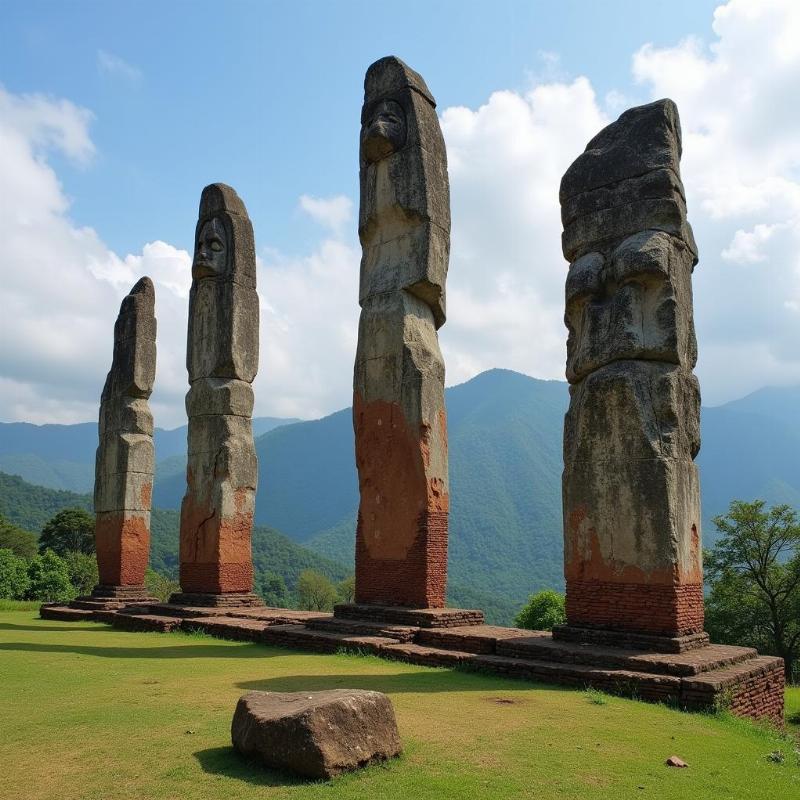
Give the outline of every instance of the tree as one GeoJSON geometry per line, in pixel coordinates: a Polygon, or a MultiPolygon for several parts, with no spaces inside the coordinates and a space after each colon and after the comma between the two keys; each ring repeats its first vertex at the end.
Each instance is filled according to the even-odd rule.
{"type": "Polygon", "coordinates": [[[0,553],[0,599],[23,599],[28,591],[30,584],[27,571],[28,566],[25,560],[21,558],[8,548],[1,548],[0,553]]]}
{"type": "Polygon", "coordinates": [[[340,602],[347,603],[353,603],[355,598],[355,576],[351,576],[338,583],[337,588],[340,602]]]}
{"type": "Polygon", "coordinates": [[[70,582],[79,596],[90,594],[99,581],[98,568],[95,556],[75,551],[69,551],[62,557],[67,566],[70,582]]]}
{"type": "Polygon", "coordinates": [[[546,589],[530,596],[526,604],[517,615],[514,622],[517,627],[535,630],[551,630],[556,625],[566,622],[565,605],[565,599],[564,595],[551,589],[546,589]]]}
{"type": "Polygon", "coordinates": [[[288,603],[288,590],[284,578],[280,575],[276,573],[270,572],[263,577],[260,583],[260,593],[264,600],[267,606],[280,608],[287,607],[288,603]]]}
{"type": "Polygon", "coordinates": [[[324,575],[312,569],[306,569],[300,573],[298,581],[298,607],[305,610],[330,611],[337,600],[337,591],[333,583],[324,575]]]}
{"type": "Polygon", "coordinates": [[[37,538],[35,534],[25,530],[11,523],[0,513],[0,548],[7,548],[11,550],[19,557],[28,560],[32,559],[37,554],[37,538]]]}
{"type": "Polygon", "coordinates": [[[172,577],[159,573],[152,569],[148,568],[145,575],[145,585],[148,593],[162,602],[168,601],[171,595],[180,591],[180,584],[172,577]]]}
{"type": "Polygon", "coordinates": [[[71,583],[67,564],[61,557],[51,550],[46,550],[43,554],[35,556],[28,566],[28,576],[30,580],[30,586],[27,593],[28,599],[39,600],[45,602],[54,602],[67,601],[75,597],[75,591],[71,583]]]}
{"type": "Polygon", "coordinates": [[[715,639],[726,643],[749,644],[784,659],[787,680],[794,678],[800,654],[800,527],[796,512],[787,505],[777,505],[766,511],[764,501],[748,502],[733,500],[726,514],[713,518],[713,522],[722,535],[712,549],[705,554],[706,576],[712,589],[706,606],[707,629],[715,639]]]}
{"type": "Polygon", "coordinates": [[[68,508],[59,512],[46,523],[39,538],[39,552],[43,553],[49,549],[61,556],[70,551],[75,551],[90,554],[95,552],[94,531],[95,522],[93,515],[80,508],[68,508]]]}

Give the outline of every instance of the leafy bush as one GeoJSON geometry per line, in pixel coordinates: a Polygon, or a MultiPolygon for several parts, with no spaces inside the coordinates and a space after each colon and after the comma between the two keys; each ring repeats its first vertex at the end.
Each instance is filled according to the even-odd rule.
{"type": "Polygon", "coordinates": [[[95,556],[75,551],[69,551],[63,557],[68,569],[70,581],[78,595],[88,595],[99,581],[98,568],[95,556]]]}
{"type": "Polygon", "coordinates": [[[565,607],[565,595],[550,589],[546,589],[530,596],[526,604],[517,615],[514,622],[517,627],[535,630],[551,630],[556,625],[566,622],[565,607]]]}
{"type": "Polygon", "coordinates": [[[46,550],[43,554],[35,556],[28,566],[28,574],[30,585],[27,594],[28,599],[39,600],[45,602],[56,602],[67,601],[75,597],[75,591],[70,580],[69,570],[65,561],[52,550],[46,550]]]}
{"type": "Polygon", "coordinates": [[[0,599],[15,600],[24,598],[30,586],[26,561],[18,556],[10,548],[1,548],[0,553],[0,599]]]}
{"type": "Polygon", "coordinates": [[[70,551],[90,554],[95,552],[94,531],[95,521],[93,515],[81,508],[68,508],[59,512],[46,523],[39,538],[39,550],[41,554],[49,549],[58,555],[63,556],[70,551]]]}
{"type": "Polygon", "coordinates": [[[152,569],[148,568],[145,575],[145,585],[149,594],[162,602],[166,602],[172,594],[180,591],[180,586],[179,582],[170,576],[161,574],[152,569]]]}
{"type": "Polygon", "coordinates": [[[305,610],[326,611],[332,610],[333,606],[337,601],[338,597],[335,585],[325,576],[315,570],[307,569],[301,572],[298,581],[298,607],[305,610]]]}
{"type": "Polygon", "coordinates": [[[282,576],[273,572],[269,572],[261,577],[258,588],[260,594],[263,598],[267,606],[281,608],[288,607],[290,598],[286,583],[282,576]]]}
{"type": "Polygon", "coordinates": [[[337,586],[337,590],[340,602],[346,603],[350,603],[354,602],[355,596],[355,576],[353,575],[340,582],[337,586]]]}

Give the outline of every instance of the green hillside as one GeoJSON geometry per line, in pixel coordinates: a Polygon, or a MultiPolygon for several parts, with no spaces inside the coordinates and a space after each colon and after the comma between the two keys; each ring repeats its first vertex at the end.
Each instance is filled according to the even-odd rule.
{"type": "MultiPolygon", "coordinates": [[[[255,525],[253,532],[253,559],[257,578],[272,572],[282,576],[289,590],[295,590],[300,572],[305,569],[314,569],[326,575],[333,581],[341,581],[351,573],[352,569],[301,546],[272,528],[255,525]]],[[[90,496],[28,484],[19,477],[0,473],[0,513],[13,523],[27,530],[39,532],[47,520],[63,508],[80,507],[92,511],[92,502],[90,496]]],[[[153,509],[151,519],[151,545],[150,564],[156,571],[176,577],[178,569],[179,512],[171,509],[153,509]]]]}
{"type": "MultiPolygon", "coordinates": [[[[67,425],[59,424],[0,423],[0,471],[18,476],[35,485],[78,492],[91,492],[94,481],[95,452],[97,445],[97,422],[67,425]]],[[[182,481],[185,471],[185,460],[187,425],[168,430],[156,427],[154,435],[158,472],[166,476],[178,475],[182,481]]],[[[295,418],[258,417],[253,420],[253,432],[258,436],[281,425],[297,422],[295,418]]]]}
{"type": "MultiPolygon", "coordinates": [[[[455,605],[484,607],[492,621],[509,622],[529,593],[547,586],[562,588],[561,449],[563,417],[568,401],[567,385],[559,381],[543,381],[505,370],[490,370],[461,385],[447,389],[451,490],[449,601],[455,605]]],[[[260,470],[255,522],[279,530],[294,542],[334,562],[352,566],[358,493],[350,409],[344,409],[320,420],[281,425],[256,439],[260,470]]],[[[726,510],[731,500],[763,498],[769,503],[786,502],[800,508],[800,415],[793,410],[800,405],[800,388],[765,388],[738,401],[702,410],[702,446],[698,461],[701,474],[704,543],[708,546],[716,539],[711,517],[726,510]]],[[[169,454],[158,464],[154,494],[155,507],[178,509],[185,489],[183,442],[186,430],[160,432],[160,452],[169,454]]],[[[53,426],[56,442],[46,446],[45,426],[15,426],[13,443],[0,446],[0,466],[4,451],[25,446],[26,438],[31,436],[53,456],[39,467],[56,471],[77,426],[53,426]]]]}
{"type": "Polygon", "coordinates": [[[78,507],[91,511],[93,507],[92,498],[88,495],[62,490],[56,490],[41,486],[29,484],[17,475],[10,475],[0,472],[0,512],[12,523],[26,530],[37,532],[41,530],[45,523],[60,510],[70,507],[78,507]]]}

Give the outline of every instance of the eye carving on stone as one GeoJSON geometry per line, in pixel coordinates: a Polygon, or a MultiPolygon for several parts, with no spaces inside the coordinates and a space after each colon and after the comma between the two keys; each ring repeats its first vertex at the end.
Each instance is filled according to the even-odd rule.
{"type": "Polygon", "coordinates": [[[204,224],[197,239],[192,270],[193,279],[197,280],[209,277],[220,277],[225,274],[227,266],[227,238],[224,226],[219,219],[214,218],[204,224]]]}
{"type": "Polygon", "coordinates": [[[406,125],[405,114],[399,103],[391,100],[383,100],[375,106],[367,123],[362,126],[361,138],[363,155],[368,163],[374,163],[398,151],[405,145],[406,137],[406,125]]]}

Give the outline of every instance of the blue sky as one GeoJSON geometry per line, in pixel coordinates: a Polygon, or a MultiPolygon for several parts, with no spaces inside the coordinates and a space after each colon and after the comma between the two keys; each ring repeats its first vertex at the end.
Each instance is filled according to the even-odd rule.
{"type": "Polygon", "coordinates": [[[499,88],[525,89],[536,74],[546,76],[553,68],[544,54],[559,55],[561,73],[590,76],[599,95],[629,83],[630,54],[646,41],[665,46],[707,26],[715,3],[690,0],[679,2],[423,2],[389,3],[367,2],[86,2],[55,3],[32,1],[4,7],[4,45],[0,53],[0,79],[9,91],[66,97],[95,114],[89,129],[98,154],[88,169],[53,159],[72,202],[71,216],[79,224],[91,225],[116,252],[134,252],[143,242],[161,238],[187,249],[191,247],[198,192],[207,183],[221,179],[237,187],[258,223],[258,242],[290,252],[303,252],[305,239],[318,233],[297,210],[297,197],[304,193],[321,196],[343,193],[357,200],[357,142],[364,70],[376,59],[392,52],[424,74],[441,108],[457,105],[477,107],[499,88]],[[107,67],[99,54],[105,54],[129,66],[107,67]]]}
{"type": "Polygon", "coordinates": [[[120,299],[143,272],[156,281],[160,360],[153,402],[158,424],[168,427],[183,422],[185,327],[191,245],[200,190],[219,179],[236,187],[250,210],[258,246],[262,352],[255,413],[310,418],[349,404],[358,311],[357,152],[363,71],[383,54],[397,54],[422,73],[435,96],[448,152],[453,222],[447,325],[440,331],[450,386],[491,367],[508,367],[541,378],[563,378],[566,331],[562,324],[565,263],[559,249],[558,181],[591,136],[629,106],[670,95],[679,105],[684,131],[683,178],[701,256],[695,276],[695,306],[700,349],[698,371],[706,403],[718,404],[768,384],[800,383],[800,106],[790,101],[800,84],[800,4],[793,0],[630,2],[265,2],[29,2],[4,5],[0,74],[0,211],[8,222],[0,337],[0,420],[79,421],[93,419],[111,352],[111,331],[120,299]]]}

